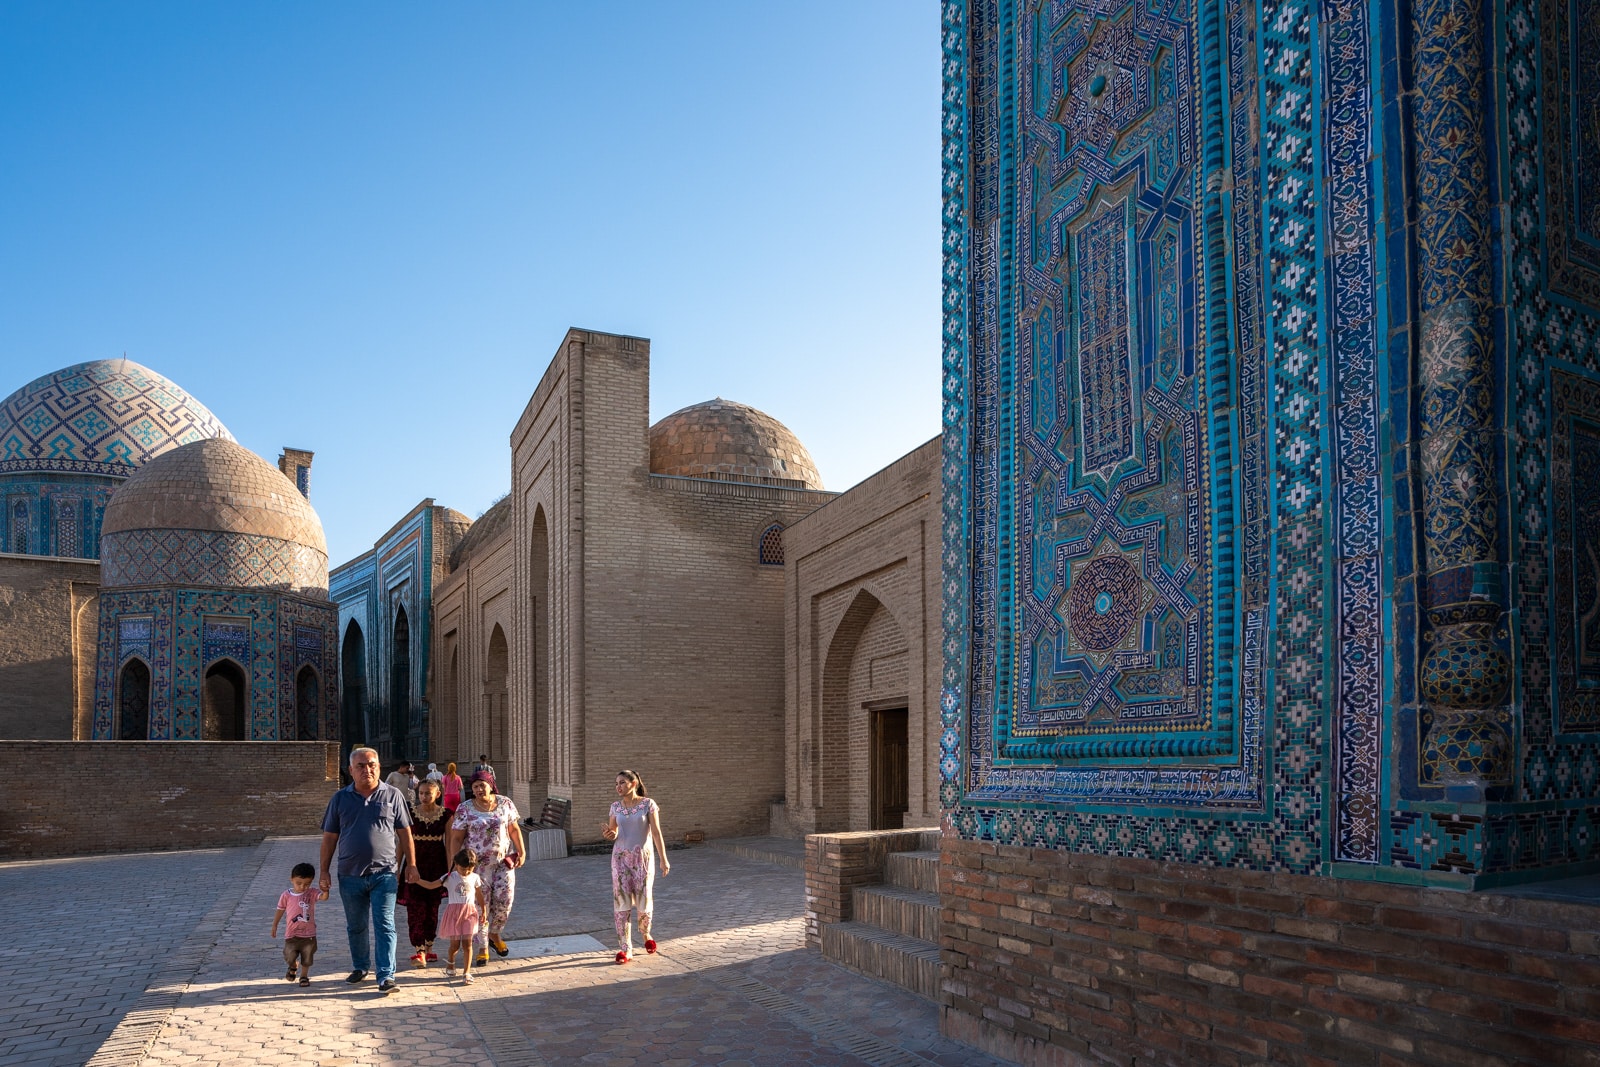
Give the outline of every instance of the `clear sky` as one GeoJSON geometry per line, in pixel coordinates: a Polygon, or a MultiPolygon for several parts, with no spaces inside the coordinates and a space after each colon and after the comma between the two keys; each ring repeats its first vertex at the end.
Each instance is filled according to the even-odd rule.
{"type": "Polygon", "coordinates": [[[336,565],[360,553],[424,496],[475,516],[509,488],[509,433],[569,325],[652,338],[651,420],[717,395],[751,404],[782,420],[810,447],[828,488],[843,490],[939,432],[939,15],[936,3],[893,0],[601,3],[84,3],[14,0],[0,5],[0,396],[66,364],[124,355],[169,377],[212,409],[242,443],[273,462],[284,445],[315,450],[312,493],[336,565]]]}

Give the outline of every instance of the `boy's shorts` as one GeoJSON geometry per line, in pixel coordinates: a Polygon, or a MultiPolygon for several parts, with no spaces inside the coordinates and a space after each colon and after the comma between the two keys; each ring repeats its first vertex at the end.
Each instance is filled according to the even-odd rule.
{"type": "Polygon", "coordinates": [[[308,971],[313,961],[317,946],[317,937],[286,937],[284,942],[283,956],[287,964],[292,967],[298,963],[302,964],[308,971]]]}

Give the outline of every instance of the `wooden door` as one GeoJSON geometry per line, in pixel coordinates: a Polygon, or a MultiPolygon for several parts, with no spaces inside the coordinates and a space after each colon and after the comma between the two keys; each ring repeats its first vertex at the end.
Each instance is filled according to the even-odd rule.
{"type": "Polygon", "coordinates": [[[907,708],[871,711],[871,830],[903,828],[909,798],[908,785],[909,757],[907,708]]]}

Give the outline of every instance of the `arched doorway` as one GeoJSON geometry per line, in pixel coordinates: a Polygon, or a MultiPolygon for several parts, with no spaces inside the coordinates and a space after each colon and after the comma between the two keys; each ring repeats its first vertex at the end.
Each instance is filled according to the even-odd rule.
{"type": "Polygon", "coordinates": [[[831,636],[823,667],[821,736],[813,743],[810,776],[814,791],[818,832],[900,828],[909,806],[909,727],[906,668],[908,647],[902,631],[892,614],[869,590],[858,589],[831,636]]]}
{"type": "Polygon", "coordinates": [[[411,662],[409,624],[404,605],[397,607],[393,629],[390,698],[391,719],[389,761],[394,762],[406,756],[411,713],[411,662]]]}
{"type": "Polygon", "coordinates": [[[354,746],[367,743],[368,733],[366,719],[366,685],[364,635],[359,626],[353,620],[347,627],[342,644],[340,664],[341,680],[341,768],[347,768],[349,753],[354,746]]]}
{"type": "Polygon", "coordinates": [[[502,763],[507,757],[507,736],[506,721],[508,702],[509,661],[507,641],[502,627],[497,622],[490,636],[485,673],[485,700],[487,716],[487,735],[486,747],[491,763],[502,763]]]}
{"type": "Polygon", "coordinates": [[[250,740],[246,724],[246,678],[243,669],[231,660],[224,659],[216,662],[205,672],[202,695],[202,740],[225,741],[250,740]]]}
{"type": "Polygon", "coordinates": [[[321,740],[320,680],[315,669],[308,665],[299,670],[296,680],[296,714],[297,736],[299,740],[321,740]]]}
{"type": "Polygon", "coordinates": [[[123,740],[147,740],[149,732],[149,711],[151,676],[148,666],[141,659],[133,658],[123,667],[120,677],[118,691],[118,739],[123,740]]]}
{"type": "Polygon", "coordinates": [[[532,750],[529,754],[532,777],[539,781],[548,782],[553,780],[551,716],[549,702],[550,685],[549,670],[549,572],[550,568],[548,526],[543,508],[536,508],[533,516],[531,542],[531,598],[530,670],[533,692],[532,750]]]}

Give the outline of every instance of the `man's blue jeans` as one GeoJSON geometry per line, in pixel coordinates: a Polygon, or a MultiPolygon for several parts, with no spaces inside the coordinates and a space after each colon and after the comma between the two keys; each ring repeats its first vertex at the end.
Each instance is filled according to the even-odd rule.
{"type": "Polygon", "coordinates": [[[346,917],[352,968],[359,971],[374,971],[379,984],[394,977],[396,969],[396,931],[394,914],[399,880],[393,870],[358,876],[339,876],[339,890],[346,917]],[[372,965],[368,939],[369,913],[377,960],[375,969],[372,965]]]}

